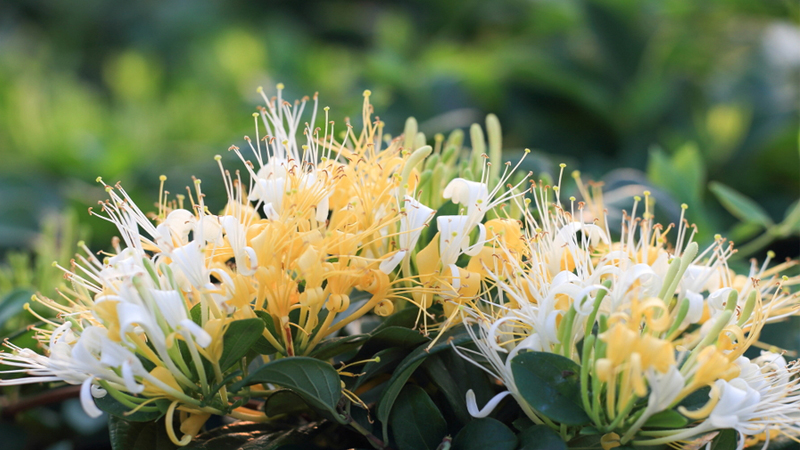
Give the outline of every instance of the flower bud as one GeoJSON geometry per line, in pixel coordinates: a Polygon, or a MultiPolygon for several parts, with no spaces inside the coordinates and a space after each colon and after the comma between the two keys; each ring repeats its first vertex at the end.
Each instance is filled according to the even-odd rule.
{"type": "Polygon", "coordinates": [[[391,315],[394,311],[394,304],[390,300],[384,299],[379,302],[374,308],[375,314],[385,317],[391,315]]]}
{"type": "Polygon", "coordinates": [[[345,310],[349,307],[350,301],[349,296],[345,294],[332,294],[329,298],[326,304],[327,309],[332,312],[336,313],[341,312],[345,310]]]}

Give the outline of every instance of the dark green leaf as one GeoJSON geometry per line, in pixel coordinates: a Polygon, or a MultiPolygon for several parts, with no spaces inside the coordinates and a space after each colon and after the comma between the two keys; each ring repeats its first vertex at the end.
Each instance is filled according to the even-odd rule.
{"type": "Polygon", "coordinates": [[[484,418],[471,421],[461,430],[455,438],[452,445],[453,450],[482,450],[486,449],[501,450],[513,450],[517,448],[518,440],[515,434],[508,427],[498,420],[490,418],[484,418]]]}
{"type": "Polygon", "coordinates": [[[425,391],[416,385],[408,385],[403,390],[392,410],[390,421],[393,436],[399,450],[435,450],[443,439],[447,431],[447,424],[436,406],[425,391]]]}
{"type": "Polygon", "coordinates": [[[281,414],[296,415],[301,412],[309,410],[308,406],[302,398],[296,392],[289,390],[279,390],[271,395],[265,400],[264,407],[264,411],[267,416],[272,417],[281,414]]]}
{"type": "Polygon", "coordinates": [[[366,342],[358,353],[356,360],[361,359],[366,359],[373,355],[377,352],[390,347],[412,348],[429,340],[418,331],[408,328],[392,326],[382,329],[373,334],[366,342]]]}
{"type": "Polygon", "coordinates": [[[243,358],[262,335],[264,328],[264,322],[258,318],[253,318],[249,319],[237,320],[230,323],[224,334],[223,341],[223,349],[219,364],[222,371],[226,370],[243,358]]]}
{"type": "Polygon", "coordinates": [[[371,333],[373,335],[382,330],[389,327],[395,326],[412,329],[413,328],[419,315],[419,311],[417,307],[409,304],[408,306],[394,313],[381,322],[379,326],[374,329],[371,333]]]}
{"type": "Polygon", "coordinates": [[[462,392],[455,380],[454,376],[463,378],[464,374],[457,371],[452,372],[444,363],[442,359],[436,355],[433,357],[427,358],[423,367],[431,378],[436,384],[452,408],[457,419],[463,424],[470,422],[470,416],[466,406],[465,396],[465,392],[462,392]]]}
{"type": "Polygon", "coordinates": [[[26,289],[16,289],[7,294],[0,302],[0,328],[11,318],[23,311],[23,306],[30,300],[33,293],[26,289]]]}
{"type": "Polygon", "coordinates": [[[144,422],[153,421],[158,419],[164,414],[159,410],[153,411],[149,410],[156,405],[148,405],[132,414],[127,414],[133,409],[126,406],[115,399],[109,393],[101,398],[95,398],[94,401],[99,409],[124,420],[132,422],[144,422]]]}
{"type": "Polygon", "coordinates": [[[405,358],[394,372],[378,403],[377,410],[377,416],[380,421],[385,423],[394,402],[401,390],[404,384],[422,362],[429,356],[444,350],[452,348],[451,345],[461,345],[472,340],[462,325],[449,330],[439,337],[437,343],[430,348],[426,345],[422,345],[418,347],[405,358]]]}
{"type": "Polygon", "coordinates": [[[272,383],[291,390],[298,394],[311,406],[327,412],[337,420],[341,420],[336,407],[342,395],[340,378],[337,371],[329,364],[314,358],[304,357],[289,357],[270,362],[260,367],[242,380],[231,387],[232,392],[239,391],[242,387],[260,383],[272,383]]]}
{"type": "Polygon", "coordinates": [[[711,182],[709,185],[710,190],[715,194],[720,202],[732,215],[745,222],[757,223],[761,225],[765,228],[770,228],[773,224],[773,222],[765,210],[754,201],[735,190],[725,185],[718,182],[711,182]]]}
{"type": "Polygon", "coordinates": [[[583,409],[580,394],[579,376],[580,368],[574,361],[556,354],[544,352],[527,352],[518,355],[510,362],[515,381],[520,394],[531,407],[542,414],[555,421],[569,425],[582,425],[588,423],[590,419],[583,409]]]}
{"type": "Polygon", "coordinates": [[[375,354],[374,357],[380,358],[380,361],[371,361],[365,364],[361,371],[363,374],[356,379],[354,389],[360,386],[365,382],[369,380],[377,374],[390,370],[396,367],[399,362],[407,355],[408,351],[402,348],[394,347],[390,347],[375,354]]]}
{"type": "Polygon", "coordinates": [[[424,359],[418,359],[413,362],[404,366],[403,370],[397,369],[393,374],[381,396],[377,408],[377,417],[381,422],[386,423],[395,401],[403,388],[406,382],[410,377],[419,365],[421,365],[424,359]]]}
{"type": "Polygon", "coordinates": [[[706,386],[697,390],[693,392],[687,396],[680,402],[678,406],[682,406],[690,411],[702,408],[709,400],[710,387],[706,386]]]}
{"type": "Polygon", "coordinates": [[[714,439],[711,444],[711,450],[726,450],[733,449],[737,448],[737,442],[738,434],[735,430],[731,429],[726,429],[721,431],[714,439]]]}
{"type": "Polygon", "coordinates": [[[109,434],[112,447],[113,450],[172,450],[176,448],[169,438],[166,431],[164,420],[145,422],[130,422],[110,414],[109,419],[109,434]]]}
{"type": "Polygon", "coordinates": [[[659,428],[668,428],[675,429],[684,427],[689,422],[687,418],[674,410],[664,410],[652,416],[645,422],[644,427],[659,428]]]}
{"type": "Polygon", "coordinates": [[[545,425],[535,425],[520,433],[518,437],[521,445],[518,450],[567,450],[567,445],[557,433],[545,425]]]}
{"type": "Polygon", "coordinates": [[[363,334],[332,338],[324,341],[320,344],[311,352],[309,356],[322,360],[326,360],[355,349],[361,346],[369,337],[369,335],[363,334]]]}

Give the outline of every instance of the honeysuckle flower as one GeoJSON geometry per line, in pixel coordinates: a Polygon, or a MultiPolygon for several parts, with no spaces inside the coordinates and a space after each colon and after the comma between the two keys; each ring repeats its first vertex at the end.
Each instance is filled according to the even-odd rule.
{"type": "Polygon", "coordinates": [[[387,274],[392,272],[403,259],[407,257],[410,253],[415,248],[423,229],[434,215],[435,211],[409,196],[405,196],[403,203],[404,203],[403,209],[404,217],[400,220],[399,248],[395,253],[381,262],[380,270],[387,274]]]}
{"type": "MultiPolygon", "coordinates": [[[[797,296],[788,294],[773,272],[752,268],[753,281],[737,278],[726,265],[733,248],[720,237],[701,252],[682,217],[674,247],[666,247],[666,230],[653,222],[646,192],[644,217],[636,219],[637,198],[631,215],[625,215],[619,241],[612,241],[609,230],[598,225],[598,211],[576,211],[574,198],[568,208],[558,198],[558,185],[552,202],[545,187],[532,190],[539,217],[526,212],[523,249],[499,241],[499,254],[507,256],[500,265],[478,260],[500,295],[463,304],[460,309],[464,322],[479,324],[478,332],[469,332],[478,351],[458,348],[460,354],[475,365],[487,360],[491,375],[502,381],[507,390],[481,409],[472,394],[467,397],[470,414],[485,417],[503,397],[511,394],[531,420],[551,424],[519,395],[509,363],[522,350],[556,353],[580,363],[584,408],[596,427],[614,432],[618,442],[651,445],[678,441],[723,428],[733,428],[751,439],[777,432],[797,435],[800,431],[787,413],[797,405],[795,390],[797,376],[780,357],[768,354],[752,362],[743,356],[770,317],[783,316],[797,310],[797,296]],[[710,403],[697,411],[682,411],[698,423],[684,429],[660,432],[652,440],[636,438],[652,416],[673,408],[689,394],[712,384],[710,403]],[[770,290],[756,288],[759,273],[773,277],[770,290]],[[767,304],[782,308],[776,315],[767,304]],[[778,413],[769,415],[767,405],[778,413]]],[[[589,206],[603,204],[599,198],[586,199],[589,206]]]]}
{"type": "MultiPolygon", "coordinates": [[[[249,153],[232,146],[245,170],[228,171],[216,155],[224,189],[221,211],[211,211],[197,178],[186,195],[169,198],[162,175],[156,212],[144,213],[120,185],[104,185],[109,197],[94,214],[116,226],[120,236],[101,260],[84,245],[64,275],[70,285],[57,301],[38,295],[34,298],[57,313],[56,320],[37,315],[44,324],[35,329],[44,354],[7,343],[10,352],[0,352],[0,363],[10,367],[0,385],[61,381],[81,386],[81,402],[88,415],[101,414],[93,399],[108,395],[133,409],[164,413],[169,437],[175,445],[187,445],[212,414],[265,422],[265,414],[239,406],[244,399],[265,395],[258,387],[240,391],[237,382],[260,360],[255,349],[283,358],[314,355],[319,343],[342,330],[358,330],[365,314],[389,316],[408,302],[419,308],[423,331],[443,331],[462,321],[475,346],[454,347],[457,353],[506,387],[483,406],[469,389],[465,404],[472,417],[487,417],[510,395],[529,419],[568,438],[580,431],[535,409],[521,393],[512,366],[519,355],[534,352],[555,354],[567,368],[561,378],[578,375],[581,406],[595,429],[603,431],[602,446],[672,443],[728,427],[740,432],[740,447],[781,433],[800,436],[800,362],[787,363],[782,355],[768,352],[751,360],[743,355],[755,343],[764,324],[787,317],[800,310],[800,297],[789,289],[800,280],[777,275],[795,263],[752,265],[748,275],[737,275],[727,266],[734,247],[720,236],[703,249],[694,241],[695,231],[682,216],[677,227],[656,224],[647,191],[623,217],[619,234],[609,228],[599,186],[589,192],[575,176],[584,200],[561,202],[561,177],[554,188],[515,174],[522,161],[501,171],[501,151],[496,118],[490,120],[490,156],[478,159],[483,143],[473,142],[473,162],[459,165],[460,144],[442,151],[442,138],[427,146],[413,119],[407,123],[406,135],[390,139],[365,93],[359,132],[348,119],[343,133],[337,133],[325,107],[324,124],[317,128],[318,99],[285,102],[281,87],[254,115],[255,139],[246,138],[249,153]],[[227,340],[247,326],[259,343],[232,357],[227,340]],[[683,428],[654,430],[650,420],[660,413],[681,414],[691,421],[683,428]],[[690,410],[678,405],[688,396],[710,386],[708,404],[690,410]],[[433,301],[441,301],[445,319],[427,328],[433,301]],[[457,205],[457,213],[436,213],[446,199],[457,205]],[[183,436],[179,438],[172,427],[177,419],[183,436]]],[[[343,391],[348,400],[360,402],[351,391],[343,391]]]]}

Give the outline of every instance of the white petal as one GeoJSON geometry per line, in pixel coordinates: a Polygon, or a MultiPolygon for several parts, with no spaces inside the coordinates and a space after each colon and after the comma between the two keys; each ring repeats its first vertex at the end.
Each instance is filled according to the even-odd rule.
{"type": "Polygon", "coordinates": [[[476,418],[483,418],[487,417],[502,400],[512,393],[509,391],[505,391],[496,395],[481,409],[478,408],[475,395],[472,389],[469,389],[466,394],[466,404],[469,414],[476,418]]]}
{"type": "Polygon", "coordinates": [[[98,408],[94,402],[91,392],[91,387],[93,380],[92,376],[84,380],[81,386],[80,397],[81,404],[86,414],[92,418],[99,418],[104,412],[98,408]]]}
{"type": "Polygon", "coordinates": [[[379,270],[386,274],[390,274],[397,266],[403,259],[407,253],[405,250],[400,250],[390,256],[390,257],[383,259],[379,266],[379,270]]]}
{"type": "Polygon", "coordinates": [[[263,210],[267,219],[271,220],[275,220],[279,219],[279,214],[277,210],[273,207],[272,203],[267,203],[263,205],[263,210]]]}
{"type": "Polygon", "coordinates": [[[464,253],[469,256],[474,256],[478,255],[484,246],[486,241],[486,230],[484,224],[478,224],[479,234],[476,243],[469,247],[469,238],[465,239],[465,244],[466,248],[462,248],[464,253]]]}
{"type": "Polygon", "coordinates": [[[129,393],[136,394],[140,393],[146,388],[142,385],[137,383],[134,377],[133,369],[129,361],[125,361],[122,365],[122,376],[125,383],[126,389],[129,393]]]}
{"type": "Polygon", "coordinates": [[[210,335],[201,327],[192,321],[188,319],[181,321],[181,326],[189,331],[194,337],[197,343],[200,347],[205,348],[211,343],[212,339],[210,335]]]}
{"type": "Polygon", "coordinates": [[[316,209],[315,219],[319,222],[323,222],[327,221],[329,210],[329,196],[326,196],[317,204],[316,209]]]}

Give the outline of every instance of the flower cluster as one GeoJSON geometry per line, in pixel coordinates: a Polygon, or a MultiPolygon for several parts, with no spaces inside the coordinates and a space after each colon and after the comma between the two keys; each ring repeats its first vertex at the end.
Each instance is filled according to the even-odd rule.
{"type": "Polygon", "coordinates": [[[763,326],[798,312],[800,297],[788,287],[800,283],[800,277],[781,277],[777,274],[796,263],[788,262],[769,268],[769,259],[759,268],[754,263],[748,275],[737,275],[726,265],[734,246],[721,237],[703,251],[693,239],[696,230],[682,217],[679,225],[664,227],[654,221],[649,192],[636,198],[630,215],[624,215],[618,240],[614,240],[602,208],[602,194],[585,189],[577,172],[574,176],[586,201],[562,204],[557,187],[537,186],[531,191],[536,210],[525,212],[525,234],[512,242],[498,240],[492,264],[484,264],[494,294],[462,306],[461,319],[477,326],[469,329],[478,351],[462,347],[458,352],[502,381],[508,388],[480,410],[470,394],[470,410],[475,417],[485,417],[506,395],[512,395],[533,423],[549,425],[568,440],[571,432],[564,425],[584,425],[603,435],[604,449],[630,444],[641,446],[682,443],[716,430],[735,429],[740,435],[738,448],[782,435],[794,438],[800,433],[800,362],[787,363],[783,355],[766,351],[752,360],[743,354],[756,343],[763,326]],[[556,363],[573,370],[577,383],[574,399],[581,406],[572,417],[556,417],[526,390],[524,359],[554,361],[550,355],[559,355],[556,363]],[[645,211],[636,215],[643,202],[645,211]]]}
{"type": "Polygon", "coordinates": [[[277,94],[255,113],[256,138],[245,137],[252,155],[249,160],[235,145],[230,148],[244,163],[244,171],[227,171],[217,157],[228,202],[217,215],[207,207],[199,178],[185,195],[170,197],[162,179],[157,211],[148,215],[137,206],[122,187],[103,184],[109,196],[92,214],[114,224],[120,233],[111,253],[100,252],[102,260],[82,244],[82,251],[64,271],[71,286],[59,299],[33,296],[56,312],[56,319],[40,317],[45,325],[35,329],[45,355],[7,343],[11,351],[0,353],[0,363],[15,368],[4,372],[7,376],[30,375],[0,381],[0,385],[58,381],[81,385],[81,401],[88,415],[102,414],[94,400],[109,396],[135,413],[167,410],[169,436],[177,444],[187,444],[212,413],[250,420],[267,420],[263,414],[243,407],[241,397],[229,396],[228,387],[245,374],[256,356],[288,357],[310,355],[322,341],[368,313],[386,316],[409,302],[430,306],[436,294],[449,299],[475,297],[480,280],[454,265],[461,254],[480,255],[487,230],[481,220],[496,205],[521,193],[486,189],[490,175],[500,187],[513,173],[496,174],[489,163],[476,165],[460,157],[462,136],[456,135],[446,144],[439,138],[435,149],[426,145],[412,118],[407,125],[406,135],[393,140],[383,133],[384,123],[373,117],[369,91],[365,91],[361,133],[348,122],[339,134],[324,107],[324,127],[317,127],[318,98],[286,103],[279,84],[277,94]],[[420,201],[420,196],[438,205],[449,199],[463,207],[462,214],[437,216],[439,233],[423,257],[415,251],[436,211],[420,201]],[[247,320],[258,322],[259,335],[246,354],[226,347],[247,320]],[[181,439],[169,425],[175,410],[181,411],[181,439]],[[301,128],[302,115],[309,101],[314,102],[310,121],[301,128]],[[453,177],[461,173],[470,178],[473,168],[483,171],[479,181],[453,177]],[[470,244],[470,232],[480,228],[478,241],[470,244]]]}
{"type": "Polygon", "coordinates": [[[507,388],[481,408],[471,390],[466,395],[466,408],[473,417],[486,417],[510,394],[531,423],[550,427],[566,441],[582,435],[600,435],[603,448],[673,444],[702,438],[717,430],[736,429],[740,447],[781,435],[800,436],[800,364],[772,351],[750,359],[763,325],[796,314],[800,299],[791,289],[800,279],[778,276],[793,263],[753,265],[748,275],[736,275],[726,263],[735,249],[721,237],[701,251],[687,220],[665,227],[655,222],[649,193],[635,200],[617,235],[610,230],[599,187],[588,189],[574,173],[582,199],[561,203],[561,174],[555,186],[533,181],[516,165],[502,162],[500,127],[495,116],[487,117],[488,149],[481,126],[470,129],[472,151],[462,149],[463,133],[456,130],[447,140],[437,134],[432,147],[411,118],[400,137],[387,136],[365,93],[360,133],[346,120],[344,130],[336,129],[327,109],[318,128],[318,97],[286,103],[279,84],[277,94],[254,114],[256,138],[244,137],[250,149],[229,148],[243,163],[243,170],[228,171],[217,156],[227,204],[219,211],[211,211],[198,178],[184,195],[169,196],[163,176],[156,212],[144,213],[120,185],[104,185],[109,196],[92,214],[115,225],[120,233],[111,252],[94,253],[84,245],[65,273],[70,287],[59,292],[61,298],[33,297],[57,313],[35,327],[43,354],[7,342],[0,363],[6,367],[0,386],[60,381],[81,386],[82,407],[93,417],[106,410],[166,419],[166,430],[174,445],[188,445],[212,414],[259,422],[271,420],[264,412],[247,407],[249,399],[271,396],[277,386],[297,390],[306,401],[376,440],[349,416],[349,403],[368,407],[339,376],[356,377],[343,368],[379,361],[379,357],[353,361],[335,371],[329,359],[348,351],[336,343],[363,343],[337,335],[367,315],[389,316],[407,308],[415,312],[417,329],[437,336],[426,345],[431,349],[443,333],[459,327],[472,343],[451,347],[507,388]],[[287,360],[319,371],[316,378],[293,380],[287,360]],[[311,395],[316,383],[326,383],[328,395],[311,395]],[[311,111],[309,122],[302,122],[307,105],[311,111]],[[172,428],[177,420],[182,437],[172,428]]]}

